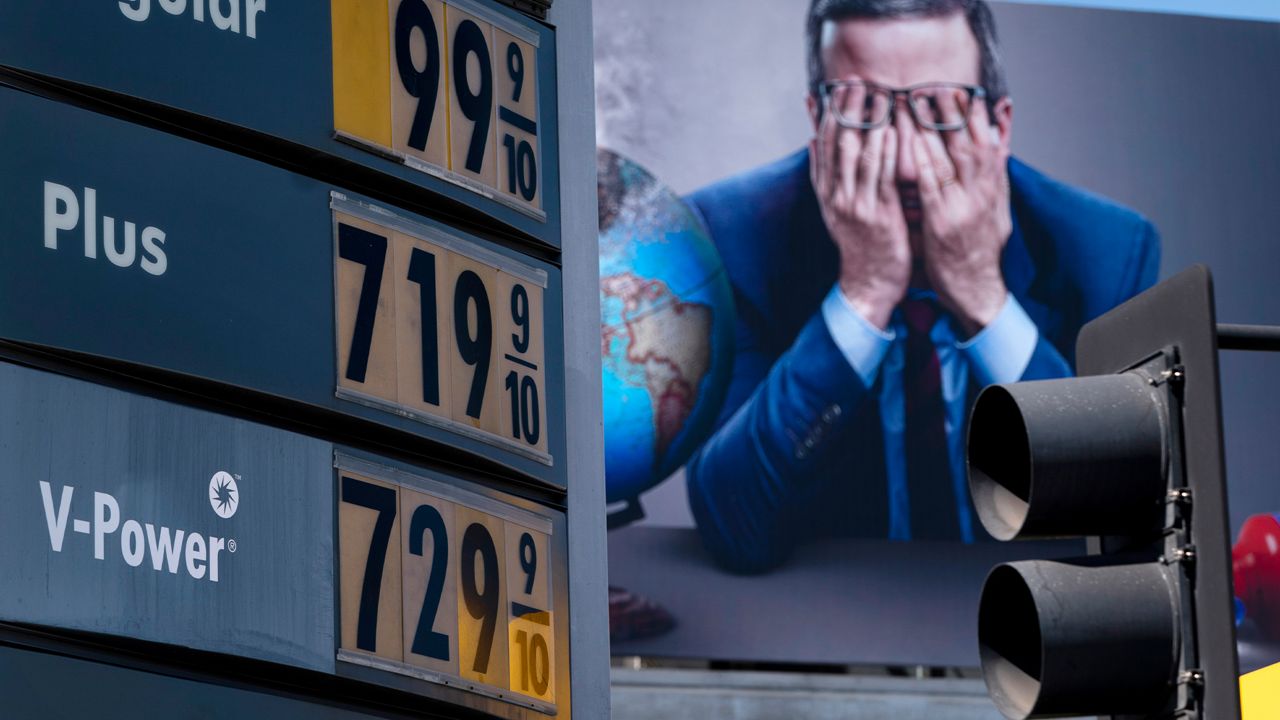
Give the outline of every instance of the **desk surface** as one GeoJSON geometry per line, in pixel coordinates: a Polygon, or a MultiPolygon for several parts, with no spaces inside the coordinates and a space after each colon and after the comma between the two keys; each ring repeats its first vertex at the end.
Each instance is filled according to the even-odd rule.
{"type": "Polygon", "coordinates": [[[782,568],[762,576],[737,576],[717,568],[704,550],[695,530],[632,526],[609,533],[610,583],[659,602],[677,618],[678,626],[663,636],[614,644],[613,654],[745,661],[976,667],[979,663],[976,630],[977,607],[984,578],[992,565],[1016,559],[1083,554],[1078,545],[1059,543],[985,543],[966,546],[957,543],[901,542],[844,539],[812,544],[800,548],[782,568]]]}
{"type": "MultiPolygon", "coordinates": [[[[1083,554],[1067,543],[986,543],[973,545],[921,542],[905,543],[880,540],[833,540],[801,547],[784,567],[763,576],[737,576],[717,568],[703,549],[695,530],[632,526],[609,533],[609,582],[659,602],[677,618],[678,626],[663,636],[613,644],[613,655],[744,661],[975,667],[979,664],[976,631],[977,606],[984,578],[992,565],[1019,559],[1083,554]]],[[[1250,620],[1239,629],[1238,655],[1242,674],[1280,661],[1280,645],[1263,640],[1250,620]]]]}

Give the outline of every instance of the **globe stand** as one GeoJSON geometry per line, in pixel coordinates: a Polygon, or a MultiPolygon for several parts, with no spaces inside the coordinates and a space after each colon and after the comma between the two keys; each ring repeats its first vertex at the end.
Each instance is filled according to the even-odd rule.
{"type": "MultiPolygon", "coordinates": [[[[609,595],[609,621],[611,642],[622,642],[657,636],[669,631],[676,626],[676,619],[661,605],[645,596],[631,592],[621,587],[610,585],[608,589],[609,595]]],[[[645,514],[638,496],[625,500],[623,506],[607,515],[607,528],[611,531],[631,524],[644,518],[645,514]]]]}
{"type": "Polygon", "coordinates": [[[617,510],[607,514],[607,530],[612,530],[629,525],[644,518],[645,513],[638,496],[623,501],[624,505],[617,510]]]}

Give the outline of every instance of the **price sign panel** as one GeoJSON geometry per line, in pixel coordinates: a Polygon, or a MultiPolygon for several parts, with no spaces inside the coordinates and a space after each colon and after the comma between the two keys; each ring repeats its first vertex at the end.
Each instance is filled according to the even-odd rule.
{"type": "Polygon", "coordinates": [[[558,248],[560,243],[554,30],[492,0],[310,0],[306,2],[133,0],[43,0],[39,2],[0,2],[0,72],[12,67],[52,80],[78,83],[75,92],[148,113],[178,113],[169,122],[220,136],[235,131],[234,144],[277,155],[291,167],[314,165],[317,152],[378,170],[390,179],[428,189],[433,194],[400,193],[421,208],[431,206],[442,196],[487,218],[558,248]],[[159,58],[187,73],[191,82],[174,83],[164,73],[146,72],[159,58]],[[289,142],[268,144],[266,135],[289,142]]]}
{"type": "Polygon", "coordinates": [[[355,144],[397,158],[410,167],[459,183],[533,216],[544,219],[539,168],[542,157],[538,81],[540,34],[485,5],[471,0],[391,0],[387,3],[355,0],[332,0],[333,31],[334,123],[338,135],[355,144]]]}
{"type": "Polygon", "coordinates": [[[429,440],[461,462],[475,456],[556,488],[564,488],[564,428],[561,275],[555,266],[424,217],[333,190],[333,186],[217,149],[25,93],[0,88],[0,141],[6,158],[0,178],[0,217],[5,219],[4,242],[0,242],[0,337],[96,355],[213,380],[385,426],[429,440]],[[191,188],[236,188],[232,193],[191,188]]]}
{"type": "Polygon", "coordinates": [[[408,473],[340,454],[336,458],[337,478],[340,642],[337,660],[454,686],[550,714],[556,714],[556,680],[559,664],[555,641],[557,611],[553,603],[552,521],[546,517],[426,476],[408,473]]]}
{"type": "Polygon", "coordinates": [[[545,430],[545,370],[543,296],[547,283],[546,272],[371,204],[356,202],[334,193],[333,200],[337,374],[336,395],[472,436],[551,465],[545,430]]]}
{"type": "MultiPolygon", "coordinates": [[[[331,443],[276,428],[5,362],[0,362],[0,577],[0,620],[130,638],[297,667],[328,674],[334,673],[334,499],[325,481],[331,475],[334,455],[331,443]]],[[[61,715],[46,708],[40,716],[61,715]]]]}

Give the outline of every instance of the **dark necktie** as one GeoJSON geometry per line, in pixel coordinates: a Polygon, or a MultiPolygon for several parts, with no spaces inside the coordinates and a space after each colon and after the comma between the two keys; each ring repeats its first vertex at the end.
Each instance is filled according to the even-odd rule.
{"type": "Polygon", "coordinates": [[[903,378],[905,421],[905,458],[907,469],[911,527],[912,539],[959,540],[956,500],[951,477],[939,359],[929,333],[939,315],[935,302],[928,299],[910,299],[901,304],[902,314],[907,326],[903,378]]]}

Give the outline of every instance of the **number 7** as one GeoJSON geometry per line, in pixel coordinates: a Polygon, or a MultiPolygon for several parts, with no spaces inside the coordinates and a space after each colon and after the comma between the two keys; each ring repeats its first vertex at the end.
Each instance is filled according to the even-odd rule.
{"type": "Polygon", "coordinates": [[[362,264],[365,268],[348,358],[346,377],[355,382],[365,382],[387,249],[387,238],[369,231],[339,223],[338,232],[339,256],[343,259],[362,264]]]}
{"type": "Polygon", "coordinates": [[[352,477],[342,476],[342,501],[377,511],[378,515],[370,542],[363,580],[357,627],[357,648],[376,653],[377,625],[381,586],[389,540],[394,523],[397,507],[397,490],[362,481],[352,477]]]}

